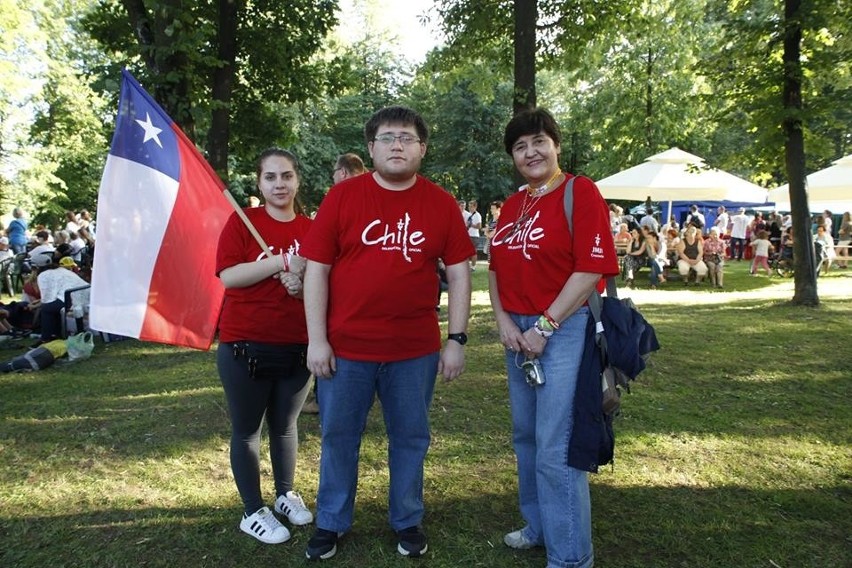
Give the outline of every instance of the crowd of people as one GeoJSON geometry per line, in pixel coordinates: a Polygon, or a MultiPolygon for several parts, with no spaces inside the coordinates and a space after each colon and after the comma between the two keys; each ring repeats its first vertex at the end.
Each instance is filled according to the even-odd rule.
{"type": "MultiPolygon", "coordinates": [[[[682,227],[673,216],[661,226],[650,207],[639,222],[631,215],[615,204],[610,204],[610,226],[616,248],[621,259],[623,278],[628,286],[633,287],[636,273],[646,267],[651,288],[676,277],[686,285],[706,283],[715,288],[724,288],[724,268],[728,261],[750,261],[750,273],[755,276],[761,271],[771,276],[770,262],[772,258],[792,260],[793,238],[791,216],[757,211],[749,215],[743,207],[731,216],[723,205],[718,207],[713,224],[708,227],[704,216],[695,205],[691,206],[682,227]]],[[[838,241],[832,235],[832,212],[826,211],[813,217],[812,232],[818,255],[822,255],[821,270],[828,271],[833,266],[843,269],[848,268],[852,233],[849,211],[843,214],[836,232],[838,241]]]]}
{"type": "MultiPolygon", "coordinates": [[[[62,222],[53,232],[41,224],[31,228],[25,211],[20,207],[14,207],[11,219],[0,238],[0,275],[6,283],[13,283],[13,277],[22,285],[21,298],[0,305],[0,337],[37,337],[36,345],[62,337],[62,313],[66,306],[65,293],[72,290],[71,304],[82,307],[89,304],[87,287],[91,272],[91,263],[95,242],[95,222],[88,211],[67,211],[62,222]]],[[[15,290],[9,289],[11,295],[15,290]]]]}

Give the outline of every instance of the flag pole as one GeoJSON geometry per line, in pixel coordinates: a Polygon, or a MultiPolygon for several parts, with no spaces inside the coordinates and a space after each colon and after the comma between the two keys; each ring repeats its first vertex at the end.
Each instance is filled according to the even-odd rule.
{"type": "MultiPolygon", "coordinates": [[[[228,189],[224,189],[223,193],[226,198],[251,234],[260,246],[265,255],[270,259],[273,255],[271,250],[257,230],[248,218],[242,208],[235,199],[228,189]]],[[[290,267],[286,257],[284,255],[285,267],[285,271],[289,271],[290,267]]]]}
{"type": "Polygon", "coordinates": [[[266,256],[271,258],[272,254],[268,246],[262,237],[246,215],[241,206],[237,203],[235,199],[228,189],[224,189],[223,192],[225,196],[256,241],[260,245],[262,250],[266,256]]]}

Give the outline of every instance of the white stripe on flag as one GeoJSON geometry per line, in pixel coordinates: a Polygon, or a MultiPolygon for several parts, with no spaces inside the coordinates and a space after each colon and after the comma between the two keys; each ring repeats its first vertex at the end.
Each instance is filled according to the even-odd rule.
{"type": "MultiPolygon", "coordinates": [[[[154,268],[177,195],[179,182],[153,169],[109,154],[100,187],[97,213],[98,231],[92,277],[90,325],[92,329],[138,338],[147,310],[149,288],[154,268]]],[[[187,242],[188,247],[199,244],[187,242]]]]}

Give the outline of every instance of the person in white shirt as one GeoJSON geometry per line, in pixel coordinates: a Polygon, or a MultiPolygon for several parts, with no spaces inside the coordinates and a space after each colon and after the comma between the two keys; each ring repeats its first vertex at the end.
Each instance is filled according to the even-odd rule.
{"type": "MultiPolygon", "coordinates": [[[[56,252],[51,262],[39,272],[37,280],[41,296],[41,308],[40,312],[41,326],[41,342],[45,342],[60,338],[61,330],[61,311],[64,306],[64,300],[65,292],[70,289],[85,287],[89,284],[69,268],[64,268],[65,264],[60,264],[62,258],[57,258],[62,253],[56,252]]],[[[76,305],[84,305],[88,303],[89,289],[84,289],[72,293],[72,302],[76,305]]],[[[66,265],[74,266],[73,260],[66,265]]]]}
{"type": "Polygon", "coordinates": [[[737,215],[734,215],[731,219],[731,248],[730,250],[731,258],[740,261],[743,259],[746,245],[746,234],[751,218],[745,214],[745,208],[740,208],[737,215]]]}
{"type": "Polygon", "coordinates": [[[32,265],[40,267],[49,265],[52,261],[52,255],[55,249],[53,245],[49,243],[50,233],[44,229],[35,233],[37,245],[33,249],[29,251],[29,258],[32,265]]]}
{"type": "Polygon", "coordinates": [[[690,208],[690,212],[686,219],[685,226],[687,227],[691,225],[695,226],[698,231],[699,235],[704,233],[706,226],[706,221],[704,216],[698,209],[697,205],[692,205],[690,208]]]}
{"type": "Polygon", "coordinates": [[[69,243],[68,243],[71,247],[71,256],[76,263],[81,262],[82,256],[83,251],[87,245],[85,241],[81,238],[77,232],[70,232],[69,235],[69,243]]]}
{"type": "Polygon", "coordinates": [[[4,259],[13,257],[14,253],[10,250],[9,245],[9,241],[8,237],[4,236],[0,238],[0,260],[4,260],[4,259]]]}
{"type": "Polygon", "coordinates": [[[829,210],[825,210],[823,213],[823,225],[825,228],[825,232],[833,237],[833,213],[829,210]]]}
{"type": "Polygon", "coordinates": [[[65,230],[69,232],[78,232],[80,227],[79,223],[78,223],[76,214],[72,211],[66,211],[65,217],[66,221],[65,230]]]}
{"type": "MultiPolygon", "coordinates": [[[[465,223],[473,244],[476,250],[483,250],[484,244],[481,240],[480,232],[482,225],[482,215],[477,211],[478,205],[477,200],[472,200],[468,202],[467,216],[465,219],[465,223]]],[[[475,270],[477,259],[477,255],[475,254],[470,258],[471,270],[475,270]]]]}
{"type": "Polygon", "coordinates": [[[730,220],[729,216],[724,206],[720,206],[717,210],[717,216],[714,222],[714,227],[718,229],[720,237],[721,236],[728,234],[728,227],[730,220]]]}

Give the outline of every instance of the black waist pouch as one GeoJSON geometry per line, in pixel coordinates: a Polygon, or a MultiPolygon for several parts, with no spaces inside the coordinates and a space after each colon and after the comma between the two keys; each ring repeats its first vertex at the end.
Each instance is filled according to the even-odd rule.
{"type": "Polygon", "coordinates": [[[306,369],[306,357],[307,345],[284,345],[247,341],[233,343],[235,358],[244,357],[248,366],[249,377],[255,380],[276,380],[286,378],[306,369]]]}

